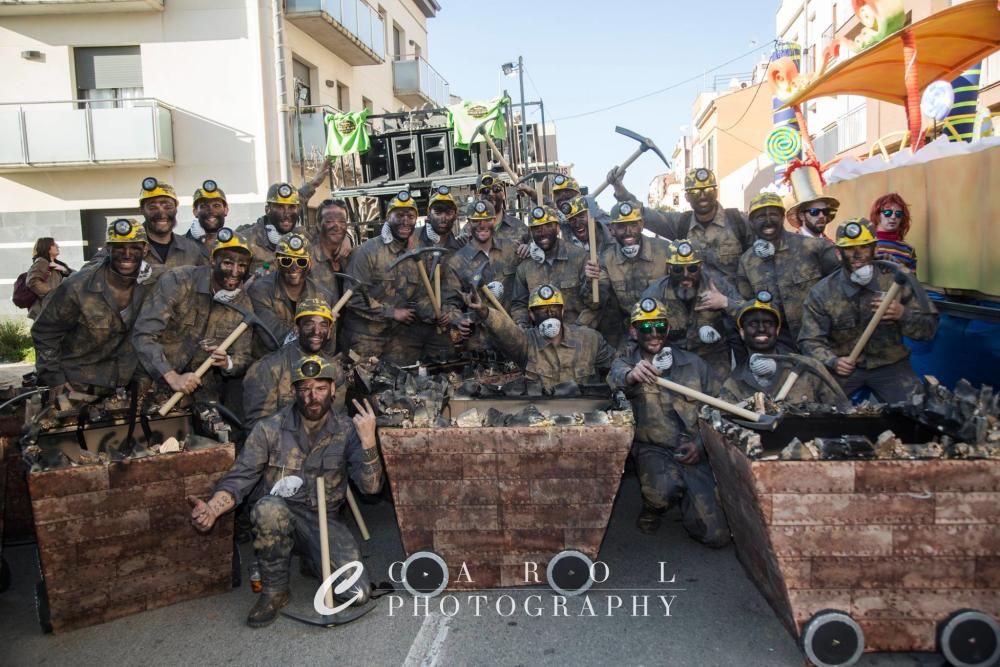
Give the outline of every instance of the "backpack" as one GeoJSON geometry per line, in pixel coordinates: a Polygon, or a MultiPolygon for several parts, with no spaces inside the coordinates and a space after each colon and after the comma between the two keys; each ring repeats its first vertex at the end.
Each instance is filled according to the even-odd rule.
{"type": "Polygon", "coordinates": [[[12,300],[15,306],[25,309],[29,309],[34,305],[38,298],[37,294],[30,289],[27,285],[27,272],[23,272],[16,278],[13,289],[12,300]]]}

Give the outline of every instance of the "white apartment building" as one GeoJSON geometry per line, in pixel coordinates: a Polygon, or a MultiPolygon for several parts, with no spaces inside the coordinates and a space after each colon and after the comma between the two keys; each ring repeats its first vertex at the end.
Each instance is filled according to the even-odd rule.
{"type": "MultiPolygon", "coordinates": [[[[191,193],[206,179],[215,179],[226,192],[231,210],[228,225],[250,223],[262,214],[267,185],[280,180],[301,181],[299,117],[305,163],[312,169],[324,150],[322,110],[391,112],[424,105],[443,106],[449,104],[448,84],[428,63],[427,23],[442,7],[434,0],[43,0],[0,0],[0,67],[5,85],[0,88],[0,275],[0,313],[16,312],[9,298],[15,276],[29,267],[31,247],[38,236],[55,236],[69,265],[78,266],[102,244],[107,219],[136,214],[141,179],[150,175],[175,185],[180,196],[179,231],[185,230],[191,218],[191,193]]],[[[328,192],[322,188],[311,202],[315,205],[328,192]]]]}

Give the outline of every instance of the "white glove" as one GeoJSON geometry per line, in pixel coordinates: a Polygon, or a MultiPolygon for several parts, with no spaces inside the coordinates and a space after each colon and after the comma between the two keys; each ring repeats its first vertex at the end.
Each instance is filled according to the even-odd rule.
{"type": "Polygon", "coordinates": [[[199,241],[205,237],[206,233],[204,229],[200,224],[199,220],[195,219],[191,224],[190,229],[191,234],[195,239],[199,241]]]}
{"type": "Polygon", "coordinates": [[[756,377],[771,377],[777,372],[777,364],[775,360],[756,353],[750,356],[749,361],[749,367],[752,373],[756,377]]]}
{"type": "Polygon", "coordinates": [[[296,329],[292,329],[286,336],[283,341],[282,345],[286,345],[293,342],[297,341],[298,338],[296,329]]]}
{"type": "Polygon", "coordinates": [[[548,318],[539,324],[538,328],[541,334],[546,338],[551,339],[556,337],[561,332],[561,321],[556,318],[548,318]]]}
{"type": "Polygon", "coordinates": [[[758,258],[765,259],[772,257],[775,253],[775,246],[770,241],[759,239],[753,243],[753,252],[758,258]]]}
{"type": "Polygon", "coordinates": [[[534,241],[531,241],[529,245],[529,255],[531,259],[538,263],[543,263],[546,258],[545,253],[540,247],[536,245],[534,241]]]}
{"type": "Polygon", "coordinates": [[[871,264],[867,264],[854,271],[851,272],[850,277],[851,281],[859,285],[864,286],[871,282],[874,275],[874,268],[871,264]]]}
{"type": "Polygon", "coordinates": [[[275,483],[270,491],[270,495],[274,495],[284,498],[290,498],[296,494],[303,484],[303,479],[295,475],[291,475],[280,479],[275,483]]]}
{"type": "Polygon", "coordinates": [[[152,273],[152,266],[146,262],[142,260],[140,267],[136,280],[137,284],[142,284],[146,282],[151,277],[152,273]]]}
{"type": "Polygon", "coordinates": [[[488,290],[499,300],[503,298],[504,292],[504,287],[502,283],[498,281],[493,281],[487,284],[488,290]]]}
{"type": "Polygon", "coordinates": [[[665,347],[655,355],[652,361],[652,365],[661,373],[670,369],[673,362],[672,351],[670,347],[665,347]]]}
{"type": "Polygon", "coordinates": [[[274,225],[266,224],[265,227],[267,237],[272,246],[276,246],[280,240],[282,236],[274,225]]]}
{"type": "Polygon", "coordinates": [[[215,292],[214,298],[219,301],[227,303],[231,302],[237,298],[241,291],[240,289],[230,290],[226,290],[222,289],[215,292]]]}
{"type": "Polygon", "coordinates": [[[388,245],[392,242],[394,238],[391,232],[388,222],[385,222],[382,227],[380,234],[380,236],[384,244],[388,245]]]}
{"type": "Polygon", "coordinates": [[[428,238],[431,242],[436,244],[440,241],[441,237],[433,228],[430,224],[425,223],[425,232],[428,238]]]}
{"type": "Polygon", "coordinates": [[[633,246],[621,246],[621,250],[625,257],[629,258],[633,258],[637,256],[640,250],[640,245],[635,245],[633,246]]]}
{"type": "Polygon", "coordinates": [[[716,329],[708,325],[704,325],[699,330],[699,337],[702,343],[711,344],[721,340],[721,336],[716,329]]]}

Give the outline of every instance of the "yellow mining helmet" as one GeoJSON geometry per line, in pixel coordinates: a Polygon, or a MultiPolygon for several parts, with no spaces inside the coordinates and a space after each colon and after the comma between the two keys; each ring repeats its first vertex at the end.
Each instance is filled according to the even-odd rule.
{"type": "Polygon", "coordinates": [[[552,189],[553,196],[556,192],[568,191],[572,191],[578,194],[581,192],[578,182],[572,177],[560,174],[551,177],[552,189]]]}
{"type": "Polygon", "coordinates": [[[212,255],[221,250],[228,249],[238,249],[253,254],[246,239],[229,228],[223,227],[218,231],[215,243],[212,248],[212,255]]]}
{"type": "Polygon", "coordinates": [[[861,246],[876,243],[877,240],[874,229],[869,221],[865,218],[852,218],[841,223],[838,227],[836,231],[835,245],[839,247],[846,247],[861,246]]]}
{"type": "Polygon", "coordinates": [[[637,303],[633,308],[630,317],[630,323],[634,324],[639,322],[660,320],[669,321],[669,319],[666,306],[660,301],[652,298],[644,298],[637,303]]]}
{"type": "Polygon", "coordinates": [[[557,211],[547,206],[536,206],[531,209],[528,223],[528,227],[536,227],[551,223],[559,223],[560,219],[557,211]]]}
{"type": "Polygon", "coordinates": [[[327,379],[332,381],[336,380],[336,371],[332,365],[319,355],[305,355],[297,361],[294,368],[292,380],[293,384],[308,379],[327,379]]]}
{"type": "Polygon", "coordinates": [[[617,204],[612,208],[611,215],[610,224],[622,224],[636,222],[642,222],[641,207],[639,204],[632,202],[622,202],[617,204]]]}
{"type": "Polygon", "coordinates": [[[141,189],[139,197],[139,202],[140,208],[145,200],[153,198],[163,196],[171,198],[178,203],[178,198],[175,189],[169,184],[165,182],[159,181],[154,177],[145,177],[141,184],[141,189]]]}
{"type": "Polygon", "coordinates": [[[458,206],[458,202],[451,193],[451,188],[446,185],[439,185],[432,189],[432,194],[428,202],[428,209],[436,204],[446,204],[452,206],[457,210],[458,206]]]}
{"type": "Polygon", "coordinates": [[[471,203],[468,209],[467,216],[469,220],[493,220],[496,216],[494,208],[490,202],[483,200],[478,200],[471,203]]]}
{"type": "Polygon", "coordinates": [[[564,215],[567,220],[571,219],[583,213],[589,212],[589,208],[586,199],[580,195],[569,200],[562,202],[559,206],[560,212],[564,215]]]}
{"type": "Polygon", "coordinates": [[[694,245],[690,240],[685,239],[681,239],[676,241],[671,242],[668,247],[668,253],[666,263],[669,265],[689,265],[701,263],[702,260],[694,245]]]}
{"type": "Polygon", "coordinates": [[[695,168],[690,170],[686,173],[684,186],[685,190],[698,190],[718,187],[718,185],[715,174],[710,170],[706,168],[695,168]]]}
{"type": "Polygon", "coordinates": [[[325,318],[333,322],[334,318],[332,311],[328,303],[323,298],[309,297],[298,302],[296,309],[294,319],[297,320],[302,317],[317,316],[325,318]]]}
{"type": "Polygon", "coordinates": [[[275,255],[282,255],[297,258],[310,258],[308,243],[307,238],[297,232],[292,232],[283,235],[276,246],[275,255]]]}
{"type": "Polygon", "coordinates": [[[196,204],[199,200],[206,199],[219,199],[226,203],[226,195],[214,180],[208,180],[204,181],[200,188],[195,190],[193,196],[193,203],[196,204]]]}
{"type": "Polygon", "coordinates": [[[106,232],[106,243],[146,243],[147,239],[146,230],[142,224],[130,219],[121,218],[109,223],[106,232]]]}
{"type": "Polygon", "coordinates": [[[507,183],[492,174],[486,173],[487,174],[482,174],[477,178],[476,191],[479,192],[485,188],[490,188],[494,185],[499,185],[505,188],[507,183]]]}
{"type": "Polygon", "coordinates": [[[387,215],[396,209],[411,209],[415,212],[417,212],[417,207],[411,195],[408,191],[399,191],[389,203],[386,210],[386,215],[387,215]]]}
{"type": "Polygon", "coordinates": [[[755,310],[768,312],[774,315],[780,328],[782,319],[779,310],[774,306],[772,294],[766,290],[762,290],[756,293],[755,300],[742,308],[738,314],[736,323],[739,328],[742,328],[742,320],[748,313],[755,310]]]}
{"type": "Polygon", "coordinates": [[[552,285],[546,284],[542,284],[531,292],[528,306],[531,308],[553,305],[564,305],[563,297],[560,291],[552,285]]]}
{"type": "Polygon", "coordinates": [[[283,182],[273,184],[268,188],[266,200],[269,203],[288,205],[299,205],[300,201],[298,192],[292,185],[283,182]]]}
{"type": "Polygon", "coordinates": [[[780,209],[784,213],[785,207],[782,198],[777,194],[770,192],[762,192],[751,199],[747,216],[751,216],[755,211],[769,207],[774,207],[780,209]]]}

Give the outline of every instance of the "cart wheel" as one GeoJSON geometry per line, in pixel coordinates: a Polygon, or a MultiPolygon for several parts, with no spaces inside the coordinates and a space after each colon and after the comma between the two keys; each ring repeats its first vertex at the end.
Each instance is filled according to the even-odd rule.
{"type": "Polygon", "coordinates": [[[11,581],[11,575],[9,566],[7,562],[4,558],[0,557],[0,593],[4,592],[9,589],[11,581]]]}
{"type": "Polygon", "coordinates": [[[231,584],[233,588],[239,588],[242,584],[242,565],[241,554],[238,543],[234,540],[233,548],[231,584]]]}
{"type": "Polygon", "coordinates": [[[803,651],[811,662],[818,667],[848,667],[855,664],[860,658],[864,649],[864,633],[860,626],[846,613],[834,610],[824,610],[814,615],[804,626],[801,639],[803,651]]]}
{"type": "Polygon", "coordinates": [[[954,613],[938,628],[938,648],[952,667],[985,667],[996,664],[1000,659],[1000,626],[992,616],[979,611],[966,609],[954,613]]]}
{"type": "Polygon", "coordinates": [[[38,581],[36,585],[35,597],[37,618],[41,629],[43,633],[48,634],[53,632],[46,588],[44,581],[38,581]]]}

